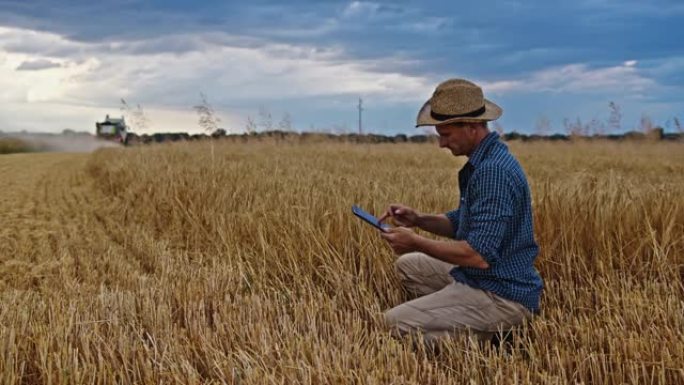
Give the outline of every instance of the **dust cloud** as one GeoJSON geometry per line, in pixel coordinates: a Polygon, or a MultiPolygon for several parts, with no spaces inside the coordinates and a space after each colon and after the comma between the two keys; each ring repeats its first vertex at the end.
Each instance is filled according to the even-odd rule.
{"type": "Polygon", "coordinates": [[[121,144],[114,142],[104,140],[88,134],[36,134],[23,133],[19,134],[4,134],[5,137],[18,139],[28,144],[34,151],[45,152],[91,152],[97,149],[107,147],[120,147],[121,144]]]}

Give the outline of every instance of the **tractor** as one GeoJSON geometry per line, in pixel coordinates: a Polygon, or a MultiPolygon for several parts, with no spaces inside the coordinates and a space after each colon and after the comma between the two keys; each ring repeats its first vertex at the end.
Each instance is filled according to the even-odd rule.
{"type": "Polygon", "coordinates": [[[126,145],[127,144],[128,128],[123,117],[119,118],[111,118],[107,114],[105,120],[102,122],[96,122],[96,137],[126,145]]]}

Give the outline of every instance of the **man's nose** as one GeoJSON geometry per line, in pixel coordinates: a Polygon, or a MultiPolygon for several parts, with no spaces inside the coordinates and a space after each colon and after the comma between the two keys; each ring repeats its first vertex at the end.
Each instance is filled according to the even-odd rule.
{"type": "Polygon", "coordinates": [[[439,147],[442,148],[446,146],[447,145],[447,141],[444,138],[440,137],[439,138],[439,147]]]}

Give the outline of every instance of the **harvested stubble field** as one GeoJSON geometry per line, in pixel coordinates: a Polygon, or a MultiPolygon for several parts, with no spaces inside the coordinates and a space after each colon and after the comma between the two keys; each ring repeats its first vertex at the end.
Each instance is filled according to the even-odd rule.
{"type": "Polygon", "coordinates": [[[456,172],[463,162],[429,144],[364,145],[325,143],[242,143],[216,142],[100,150],[92,154],[25,154],[0,156],[0,382],[4,384],[70,383],[389,384],[503,384],[526,383],[571,384],[684,384],[684,145],[675,143],[509,143],[528,174],[533,195],[536,235],[542,251],[536,264],[546,282],[541,315],[517,336],[511,353],[458,340],[445,345],[441,354],[433,358],[407,340],[393,340],[382,327],[382,311],[406,299],[393,272],[393,254],[372,229],[351,215],[350,206],[355,203],[377,214],[390,202],[402,202],[428,212],[445,212],[458,202],[456,172]]]}

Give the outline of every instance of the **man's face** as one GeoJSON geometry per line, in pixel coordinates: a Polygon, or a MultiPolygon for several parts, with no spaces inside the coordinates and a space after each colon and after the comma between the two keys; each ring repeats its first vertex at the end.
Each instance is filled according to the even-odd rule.
{"type": "Polygon", "coordinates": [[[439,138],[439,144],[440,148],[448,148],[454,156],[469,155],[474,149],[477,142],[477,126],[471,123],[463,122],[458,122],[434,126],[439,138]]]}

